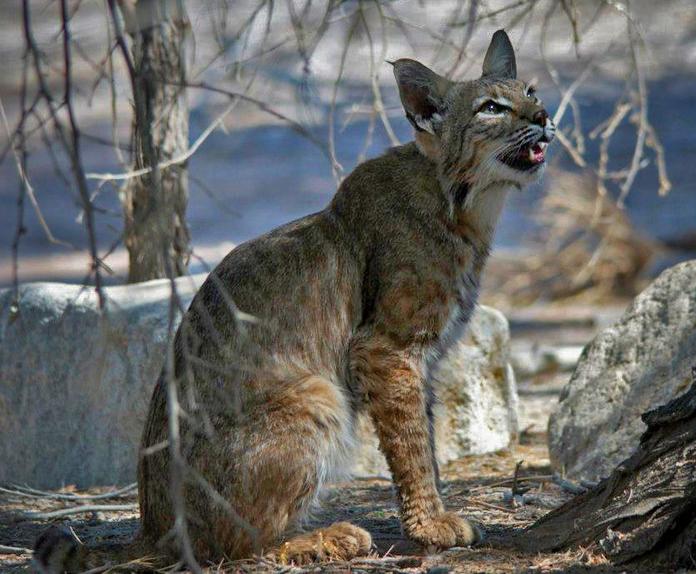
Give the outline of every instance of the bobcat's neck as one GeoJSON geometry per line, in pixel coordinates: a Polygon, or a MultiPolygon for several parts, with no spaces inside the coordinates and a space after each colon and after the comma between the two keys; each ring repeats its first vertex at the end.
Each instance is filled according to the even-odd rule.
{"type": "Polygon", "coordinates": [[[479,186],[474,186],[470,188],[460,208],[472,224],[476,226],[486,238],[488,242],[492,242],[493,236],[508,193],[513,186],[508,182],[502,181],[479,186]]]}
{"type": "Polygon", "coordinates": [[[509,190],[515,188],[520,189],[520,184],[507,178],[502,174],[490,169],[483,170],[474,168],[470,171],[457,171],[454,178],[449,174],[453,172],[444,166],[438,143],[435,138],[426,132],[417,132],[416,137],[416,146],[419,152],[437,166],[437,178],[441,188],[450,206],[450,217],[455,221],[464,217],[486,243],[492,241],[493,235],[509,190]]]}
{"type": "Polygon", "coordinates": [[[499,181],[487,181],[483,182],[474,180],[474,184],[454,182],[440,175],[440,184],[450,203],[450,216],[457,227],[464,226],[470,239],[488,249],[492,242],[497,224],[508,193],[512,189],[518,187],[515,183],[503,180],[499,181]]]}

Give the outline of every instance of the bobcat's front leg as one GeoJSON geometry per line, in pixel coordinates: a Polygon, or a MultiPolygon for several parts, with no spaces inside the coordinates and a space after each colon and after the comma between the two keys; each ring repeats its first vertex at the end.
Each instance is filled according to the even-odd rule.
{"type": "Polygon", "coordinates": [[[353,345],[351,363],[352,372],[368,401],[368,408],[376,429],[382,450],[386,458],[399,494],[403,528],[408,536],[428,548],[444,548],[471,544],[479,538],[478,530],[469,522],[453,513],[445,512],[436,487],[427,411],[426,389],[420,369],[420,353],[412,349],[395,349],[388,340],[381,338],[370,338],[353,345]]]}

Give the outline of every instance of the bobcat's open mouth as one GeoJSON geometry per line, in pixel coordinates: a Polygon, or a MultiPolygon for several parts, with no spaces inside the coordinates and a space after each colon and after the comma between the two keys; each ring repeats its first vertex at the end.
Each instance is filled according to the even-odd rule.
{"type": "Polygon", "coordinates": [[[545,153],[548,143],[540,141],[533,144],[526,146],[520,148],[517,153],[509,155],[500,156],[498,159],[510,167],[522,171],[530,171],[539,167],[545,163],[545,153]]]}

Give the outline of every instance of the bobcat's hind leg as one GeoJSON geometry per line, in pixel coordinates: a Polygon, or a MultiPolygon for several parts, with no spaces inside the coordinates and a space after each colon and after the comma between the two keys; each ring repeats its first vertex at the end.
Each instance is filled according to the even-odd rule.
{"type": "Polygon", "coordinates": [[[107,570],[109,565],[120,564],[123,572],[150,571],[166,565],[166,559],[157,555],[138,537],[126,543],[117,543],[101,542],[88,546],[83,545],[72,529],[62,525],[52,525],[42,532],[35,541],[32,564],[35,571],[41,574],[68,574],[96,570],[107,570]]]}
{"type": "Polygon", "coordinates": [[[41,533],[34,544],[33,563],[35,570],[41,574],[59,574],[77,572],[84,570],[84,557],[81,543],[73,532],[64,526],[53,525],[41,533]]]}
{"type": "MultiPolygon", "coordinates": [[[[196,444],[191,462],[194,469],[227,500],[237,516],[233,517],[227,509],[211,501],[204,492],[190,491],[187,502],[192,525],[189,531],[197,558],[203,560],[221,557],[240,558],[272,551],[304,518],[324,483],[349,455],[352,442],[352,422],[348,403],[341,388],[325,378],[313,375],[303,375],[292,380],[278,381],[272,393],[244,413],[244,419],[233,428],[219,428],[214,442],[196,444]]],[[[365,531],[344,523],[309,534],[289,539],[285,547],[288,561],[306,561],[343,556],[349,557],[369,551],[370,537],[365,531]],[[316,545],[320,532],[323,544],[316,545]]]]}

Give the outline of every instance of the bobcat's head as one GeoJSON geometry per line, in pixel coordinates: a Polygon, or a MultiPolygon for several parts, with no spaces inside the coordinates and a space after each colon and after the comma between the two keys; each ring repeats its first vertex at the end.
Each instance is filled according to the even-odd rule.
{"type": "Polygon", "coordinates": [[[401,98],[407,117],[416,130],[416,139],[420,149],[429,157],[438,162],[440,171],[452,188],[481,189],[499,183],[520,187],[538,179],[544,169],[546,146],[554,137],[555,127],[531,85],[516,79],[516,63],[513,48],[506,33],[500,29],[494,34],[484,60],[482,77],[473,81],[456,82],[446,79],[414,60],[400,59],[393,64],[401,98]]]}

